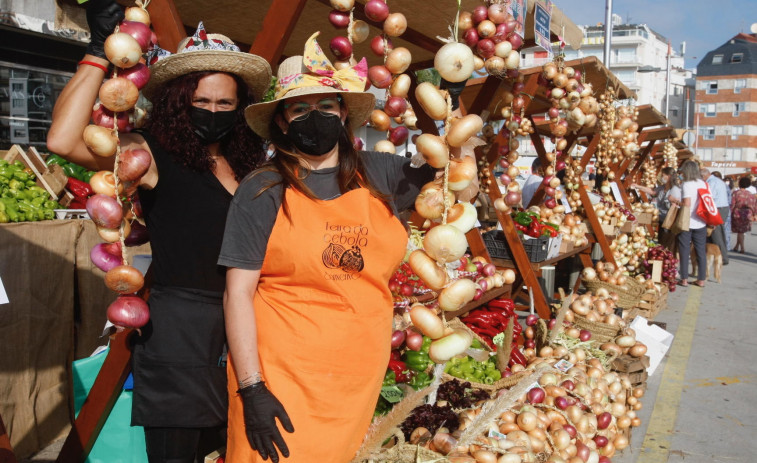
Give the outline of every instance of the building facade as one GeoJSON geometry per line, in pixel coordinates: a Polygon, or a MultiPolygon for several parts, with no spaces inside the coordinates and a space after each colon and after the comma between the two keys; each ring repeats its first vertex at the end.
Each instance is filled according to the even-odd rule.
{"type": "MultiPolygon", "coordinates": [[[[650,104],[664,114],[667,87],[666,74],[669,45],[668,39],[644,24],[621,24],[621,18],[617,15],[613,15],[613,26],[609,68],[622,82],[637,93],[636,104],[650,104]],[[659,70],[645,73],[643,68],[659,70]]],[[[692,91],[687,92],[687,88],[693,90],[693,72],[684,68],[684,57],[671,47],[671,78],[668,116],[673,126],[679,128],[686,128],[693,125],[693,98],[692,91]]],[[[563,50],[566,60],[573,60],[595,55],[602,62],[604,51],[604,24],[593,26],[579,26],[584,32],[584,39],[579,50],[574,50],[567,47],[563,50]]],[[[523,67],[532,67],[546,63],[546,52],[536,47],[522,52],[523,67]]],[[[558,51],[556,46],[553,51],[558,51]]]]}
{"type": "Polygon", "coordinates": [[[716,168],[722,167],[730,173],[739,173],[757,162],[757,34],[748,34],[740,33],[718,48],[707,53],[697,67],[696,90],[696,114],[697,136],[693,147],[701,160],[716,168]]]}

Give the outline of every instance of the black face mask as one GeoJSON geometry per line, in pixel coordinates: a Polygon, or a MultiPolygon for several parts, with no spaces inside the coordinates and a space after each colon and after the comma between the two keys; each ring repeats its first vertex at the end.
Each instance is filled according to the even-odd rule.
{"type": "Polygon", "coordinates": [[[342,121],[338,115],[330,114],[325,114],[317,110],[313,110],[302,118],[295,119],[290,122],[286,136],[296,147],[302,153],[314,156],[322,156],[331,150],[338,142],[343,129],[342,121]]]}
{"type": "Polygon", "coordinates": [[[190,111],[190,117],[194,131],[205,144],[211,144],[217,142],[232,130],[236,121],[236,111],[221,111],[213,112],[202,108],[192,107],[190,111]]]}

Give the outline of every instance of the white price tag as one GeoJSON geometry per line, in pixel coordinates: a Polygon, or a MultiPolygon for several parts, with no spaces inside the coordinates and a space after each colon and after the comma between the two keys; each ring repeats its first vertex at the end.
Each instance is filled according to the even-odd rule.
{"type": "Polygon", "coordinates": [[[506,440],[507,436],[504,434],[499,432],[492,429],[489,430],[488,438],[493,439],[498,441],[501,440],[506,440]]]}
{"type": "Polygon", "coordinates": [[[6,292],[2,282],[2,280],[0,277],[0,304],[5,304],[9,303],[9,300],[6,292]]]}
{"type": "Polygon", "coordinates": [[[541,386],[538,382],[534,382],[527,388],[526,393],[532,389],[537,388],[541,388],[541,386]]]}
{"type": "Polygon", "coordinates": [[[554,368],[564,373],[574,366],[574,364],[564,359],[559,360],[556,364],[555,362],[554,368]]]}
{"type": "Polygon", "coordinates": [[[568,199],[568,193],[565,192],[562,187],[558,188],[562,191],[563,191],[563,195],[562,195],[560,200],[562,205],[565,207],[565,213],[567,214],[572,213],[572,209],[570,206],[568,199]]]}
{"type": "Polygon", "coordinates": [[[617,182],[611,182],[610,185],[613,195],[616,201],[622,203],[623,201],[617,182]]]}

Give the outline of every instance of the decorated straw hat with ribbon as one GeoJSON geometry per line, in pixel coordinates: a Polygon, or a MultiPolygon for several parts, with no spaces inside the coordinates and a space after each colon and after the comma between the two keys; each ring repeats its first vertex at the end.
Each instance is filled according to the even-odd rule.
{"type": "Polygon", "coordinates": [[[248,106],[245,111],[247,123],[257,134],[266,139],[270,139],[270,124],[279,102],[284,99],[313,94],[340,94],[348,111],[348,117],[352,130],[357,129],[367,120],[375,105],[375,98],[373,94],[364,91],[367,79],[367,63],[364,57],[357,65],[337,70],[325,55],[316,40],[318,31],[307,40],[303,56],[293,56],[282,62],[278,69],[274,100],[248,106]]]}
{"type": "Polygon", "coordinates": [[[222,34],[207,34],[201,21],[194,35],[186,38],[180,42],[177,48],[177,52],[173,54],[156,46],[148,53],[147,60],[152,75],[142,91],[145,97],[151,100],[165,84],[176,78],[193,72],[204,71],[213,71],[230,73],[240,77],[249,87],[256,99],[260,100],[269,87],[272,75],[270,66],[266,60],[256,55],[242,52],[232,40],[222,34]]]}

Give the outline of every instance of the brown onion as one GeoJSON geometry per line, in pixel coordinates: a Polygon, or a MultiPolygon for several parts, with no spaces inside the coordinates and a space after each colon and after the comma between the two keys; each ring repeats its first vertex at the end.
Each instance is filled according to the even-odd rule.
{"type": "Polygon", "coordinates": [[[412,57],[410,51],[404,47],[397,47],[388,53],[385,65],[388,70],[393,74],[401,74],[406,70],[412,61],[412,57]]]}
{"type": "Polygon", "coordinates": [[[144,279],[140,271],[133,267],[128,265],[120,265],[108,271],[105,276],[105,284],[110,289],[121,294],[128,294],[136,292],[144,286],[144,279]]]}
{"type": "Polygon", "coordinates": [[[95,125],[88,125],[84,130],[83,135],[83,139],[88,148],[95,154],[102,157],[109,157],[115,154],[117,148],[118,140],[114,135],[111,129],[109,129],[95,125]]]}
{"type": "MultiPolygon", "coordinates": [[[[92,175],[89,183],[94,192],[108,196],[115,196],[116,192],[115,183],[115,177],[112,171],[100,171],[92,175]]],[[[118,187],[119,194],[124,191],[123,183],[119,183],[119,189],[118,187]]]]}
{"type": "Polygon", "coordinates": [[[138,7],[128,7],[124,12],[124,16],[126,20],[140,22],[150,27],[151,22],[149,13],[144,8],[138,7]]]}
{"type": "Polygon", "coordinates": [[[99,98],[103,105],[108,109],[116,113],[127,111],[134,107],[139,96],[139,91],[136,85],[131,81],[122,77],[117,77],[106,81],[101,87],[99,91],[99,98]]]}
{"type": "Polygon", "coordinates": [[[386,35],[393,37],[398,37],[405,33],[407,26],[407,20],[405,16],[401,13],[391,13],[385,18],[383,26],[383,30],[386,35]]]}
{"type": "Polygon", "coordinates": [[[104,46],[104,50],[107,58],[111,63],[120,68],[128,68],[137,64],[142,56],[142,50],[140,45],[134,37],[124,32],[119,32],[110,35],[105,41],[104,46]]]}

